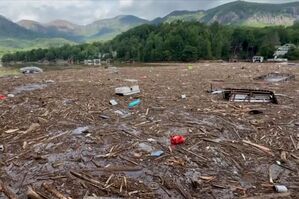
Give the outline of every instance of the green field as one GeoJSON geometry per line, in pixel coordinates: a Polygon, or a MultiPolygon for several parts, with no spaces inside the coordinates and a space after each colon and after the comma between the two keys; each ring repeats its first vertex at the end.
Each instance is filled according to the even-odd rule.
{"type": "Polygon", "coordinates": [[[12,68],[10,68],[0,67],[0,77],[15,75],[17,75],[21,74],[18,69],[12,68]]]}
{"type": "Polygon", "coordinates": [[[42,48],[59,47],[65,44],[75,44],[77,43],[61,38],[39,38],[37,39],[32,40],[14,39],[0,39],[0,57],[4,54],[8,53],[12,53],[18,51],[24,51],[33,49],[42,48]]]}

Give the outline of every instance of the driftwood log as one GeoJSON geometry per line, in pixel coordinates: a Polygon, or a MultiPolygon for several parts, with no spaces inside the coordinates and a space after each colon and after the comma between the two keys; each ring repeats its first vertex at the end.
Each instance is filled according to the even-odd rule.
{"type": "Polygon", "coordinates": [[[53,187],[50,185],[46,183],[43,183],[42,185],[46,190],[52,194],[57,198],[62,199],[71,199],[70,197],[66,197],[61,193],[53,187]]]}
{"type": "Polygon", "coordinates": [[[17,197],[15,193],[6,185],[1,181],[0,182],[0,192],[4,193],[5,196],[10,199],[17,199],[17,197]]]}
{"type": "Polygon", "coordinates": [[[38,193],[34,191],[32,187],[29,186],[26,194],[28,198],[33,199],[43,199],[43,197],[41,197],[38,193]]]}

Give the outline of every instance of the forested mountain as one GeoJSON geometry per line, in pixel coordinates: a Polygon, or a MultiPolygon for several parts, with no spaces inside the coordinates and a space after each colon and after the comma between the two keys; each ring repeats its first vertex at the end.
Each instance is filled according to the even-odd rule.
{"type": "Polygon", "coordinates": [[[49,37],[61,37],[70,40],[78,42],[84,42],[98,40],[106,40],[111,39],[118,34],[132,28],[142,24],[149,23],[149,21],[130,15],[122,15],[112,18],[99,20],[87,25],[77,25],[65,20],[57,20],[50,22],[46,24],[42,24],[38,22],[27,20],[23,20],[18,22],[19,25],[27,29],[39,34],[43,34],[49,37]]]}
{"type": "Polygon", "coordinates": [[[0,56],[5,53],[13,52],[17,50],[29,50],[33,48],[39,48],[58,47],[64,44],[73,44],[94,41],[99,41],[111,39],[118,34],[131,28],[149,22],[137,17],[129,15],[124,15],[109,19],[99,20],[85,26],[73,24],[73,23],[63,20],[57,20],[44,24],[30,20],[22,20],[17,23],[12,22],[4,17],[0,16],[0,56]]]}
{"type": "Polygon", "coordinates": [[[222,24],[231,24],[238,25],[255,26],[253,27],[280,25],[289,26],[293,25],[294,21],[299,20],[299,2],[280,4],[268,4],[256,3],[241,1],[237,1],[231,3],[225,4],[212,9],[208,10],[205,14],[200,20],[201,22],[208,23],[212,23],[216,21],[222,24]]]}
{"type": "Polygon", "coordinates": [[[63,20],[56,20],[46,24],[42,24],[38,22],[30,20],[22,20],[17,23],[17,24],[22,27],[26,29],[34,32],[40,36],[48,38],[63,38],[67,40],[75,42],[79,42],[83,41],[83,37],[79,35],[77,35],[75,31],[79,26],[67,21],[63,20]]]}
{"type": "Polygon", "coordinates": [[[81,26],[78,30],[77,28],[77,34],[81,35],[85,37],[87,41],[92,40],[104,40],[111,39],[118,34],[122,32],[124,32],[132,28],[142,24],[148,23],[148,21],[137,17],[132,15],[122,15],[109,19],[107,19],[99,20],[85,26],[81,26]]]}
{"type": "Polygon", "coordinates": [[[200,19],[204,16],[205,12],[206,11],[189,11],[183,10],[185,11],[174,11],[162,18],[160,17],[157,18],[152,21],[151,20],[151,24],[168,23],[179,20],[186,21],[200,21],[200,19]]]}
{"type": "Polygon", "coordinates": [[[40,28],[40,30],[38,31],[29,30],[16,24],[2,16],[0,16],[0,55],[10,52],[14,52],[16,49],[21,50],[19,49],[29,50],[33,48],[47,48],[52,46],[57,47],[61,46],[65,44],[74,44],[74,42],[61,38],[49,37],[49,35],[42,33],[43,28],[36,23],[31,21],[24,21],[27,25],[33,27],[37,29],[40,28]]]}
{"type": "MultiPolygon", "coordinates": [[[[288,43],[299,45],[299,23],[289,27],[280,26],[263,28],[241,27],[228,26],[215,23],[208,25],[197,22],[187,22],[177,21],[170,23],[164,23],[157,25],[153,25],[145,24],[129,30],[119,35],[109,42],[103,43],[98,42],[91,44],[84,44],[72,46],[66,45],[60,48],[41,49],[4,55],[2,58],[2,62],[17,61],[33,61],[63,59],[67,60],[72,59],[78,62],[87,59],[91,59],[98,58],[98,54],[109,54],[104,58],[110,58],[115,51],[117,54],[116,59],[122,61],[139,61],[143,62],[162,61],[195,61],[203,59],[226,59],[233,58],[248,59],[255,55],[261,55],[267,58],[273,57],[275,46],[288,43]]],[[[294,59],[299,59],[299,49],[293,49],[288,57],[294,59]]]]}
{"type": "Polygon", "coordinates": [[[259,27],[279,25],[290,26],[299,19],[299,2],[281,4],[277,4],[255,3],[243,1],[236,1],[219,6],[215,8],[204,11],[203,10],[195,11],[175,11],[166,16],[162,18],[157,18],[151,22],[155,24],[160,23],[171,22],[176,20],[191,21],[197,21],[209,24],[215,22],[222,24],[229,25],[242,25],[254,27],[259,27]]]}
{"type": "Polygon", "coordinates": [[[14,23],[0,15],[0,55],[4,52],[12,52],[16,50],[23,50],[30,49],[42,46],[44,48],[50,47],[54,45],[73,44],[86,42],[105,41],[110,40],[119,34],[137,26],[144,24],[157,24],[171,23],[179,20],[183,21],[200,22],[206,24],[211,24],[215,22],[226,25],[238,26],[255,27],[275,26],[276,25],[291,26],[295,21],[299,19],[299,2],[282,4],[269,4],[253,3],[241,1],[237,1],[231,3],[225,4],[209,10],[189,11],[175,11],[161,18],[157,18],[151,21],[143,19],[130,15],[123,15],[108,19],[102,19],[86,25],[79,25],[63,20],[57,20],[44,24],[35,21],[25,20],[14,23]]]}
{"type": "Polygon", "coordinates": [[[254,3],[242,1],[237,1],[231,3],[225,4],[209,10],[189,11],[175,11],[161,18],[160,17],[150,21],[130,15],[123,15],[108,19],[102,19],[86,25],[79,25],[63,20],[56,20],[46,24],[25,20],[18,22],[19,25],[37,33],[42,33],[52,37],[62,37],[66,39],[76,41],[76,42],[106,40],[111,39],[122,32],[142,24],[151,24],[168,23],[179,20],[186,21],[197,21],[209,24],[216,22],[227,25],[242,25],[254,27],[259,27],[279,25],[290,26],[297,20],[299,19],[299,2],[282,4],[274,4],[254,3]]]}
{"type": "Polygon", "coordinates": [[[16,24],[11,21],[0,15],[0,39],[7,38],[18,38],[27,39],[31,39],[37,36],[43,37],[42,36],[37,33],[32,32],[34,31],[28,30],[16,24]]]}

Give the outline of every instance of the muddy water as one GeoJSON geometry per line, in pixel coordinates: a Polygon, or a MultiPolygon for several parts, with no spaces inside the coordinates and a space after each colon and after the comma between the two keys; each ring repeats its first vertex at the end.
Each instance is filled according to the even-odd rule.
{"type": "MultiPolygon", "coordinates": [[[[291,107],[287,109],[282,106],[260,105],[256,107],[252,105],[229,104],[212,97],[203,90],[209,87],[204,78],[219,79],[226,70],[225,66],[219,65],[214,72],[205,73],[214,65],[210,64],[209,68],[194,68],[192,72],[185,74],[185,69],[177,68],[170,69],[166,68],[157,69],[141,68],[124,69],[118,68],[119,74],[110,74],[108,70],[91,70],[47,72],[33,78],[35,82],[43,82],[43,79],[53,79],[56,83],[43,91],[39,89],[27,96],[29,100],[14,108],[15,102],[23,102],[22,96],[18,95],[12,100],[8,100],[0,104],[1,126],[3,130],[0,136],[5,148],[4,153],[0,154],[1,161],[5,163],[1,167],[1,177],[21,198],[25,198],[26,187],[30,184],[37,191],[47,193],[40,185],[44,182],[53,183],[64,195],[82,199],[86,193],[104,196],[120,196],[117,194],[102,192],[86,183],[87,187],[81,185],[79,180],[70,175],[70,171],[81,172],[105,184],[111,174],[115,175],[113,182],[119,190],[122,177],[126,177],[129,185],[128,191],[142,191],[131,198],[184,198],[174,185],[166,186],[167,178],[179,182],[194,198],[239,198],[258,194],[273,193],[273,188],[261,186],[269,182],[269,167],[279,159],[281,150],[286,150],[291,163],[283,163],[289,167],[296,168],[296,163],[288,153],[295,153],[289,135],[296,141],[297,126],[282,125],[278,128],[278,122],[287,124],[293,120],[297,122],[296,107],[289,102],[298,103],[289,99],[283,100],[285,106],[291,107]],[[137,79],[142,89],[140,96],[143,100],[141,106],[133,110],[127,110],[127,104],[133,99],[129,97],[118,97],[114,95],[114,88],[120,84],[123,79],[137,79]],[[274,157],[252,146],[242,143],[243,138],[270,148],[276,153],[274,157]],[[183,145],[171,146],[169,140],[174,133],[186,136],[186,141],[183,145]],[[28,130],[28,124],[43,121],[40,128],[26,135],[21,132],[28,130]],[[247,115],[248,109],[263,107],[264,113],[258,116],[247,115]],[[151,157],[151,151],[161,150],[165,153],[159,157],[151,157]],[[115,97],[120,105],[111,108],[108,101],[115,97]],[[15,134],[6,134],[5,130],[19,128],[15,134]],[[182,100],[180,96],[186,93],[187,98],[182,100]],[[261,122],[252,124],[250,120],[257,120],[261,122]],[[137,166],[137,170],[125,170],[137,166]],[[16,154],[21,156],[10,161],[16,154]],[[40,96],[45,103],[39,103],[40,96]],[[40,116],[46,121],[38,120],[40,116]],[[129,117],[121,117],[128,113],[129,117]],[[27,146],[22,148],[26,140],[27,146]],[[149,195],[152,191],[157,195],[149,195]],[[83,79],[79,83],[76,79],[83,79]],[[72,101],[63,101],[68,98],[72,101]],[[102,119],[100,115],[107,116],[102,119]]],[[[270,167],[276,182],[291,185],[297,182],[297,174],[284,168],[270,167]]],[[[13,90],[15,86],[2,84],[2,90],[13,90]]],[[[231,74],[238,70],[244,74],[239,76],[244,78],[248,71],[243,72],[236,67],[231,74]]],[[[289,91],[288,96],[297,97],[297,92],[289,91]]],[[[22,79],[17,81],[12,85],[23,85],[22,79]]],[[[255,71],[251,76],[258,76],[255,71]]],[[[33,80],[26,77],[27,82],[33,80]]],[[[277,91],[283,93],[283,89],[277,91]]]]}
{"type": "Polygon", "coordinates": [[[28,92],[32,91],[39,90],[43,89],[47,87],[47,84],[43,84],[33,83],[32,84],[28,84],[16,87],[14,89],[11,93],[14,94],[20,94],[24,92],[28,92]]]}

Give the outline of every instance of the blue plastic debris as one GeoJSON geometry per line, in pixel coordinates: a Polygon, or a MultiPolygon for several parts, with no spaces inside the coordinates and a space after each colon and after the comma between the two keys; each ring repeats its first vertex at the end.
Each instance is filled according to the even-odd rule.
{"type": "Polygon", "coordinates": [[[129,103],[128,107],[131,108],[132,108],[140,104],[141,102],[141,100],[139,99],[137,99],[129,103]]]}
{"type": "Polygon", "coordinates": [[[163,153],[164,155],[164,152],[160,150],[156,151],[151,152],[151,156],[156,157],[158,157],[162,155],[163,153]]]}

